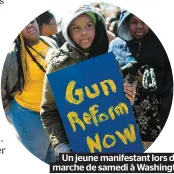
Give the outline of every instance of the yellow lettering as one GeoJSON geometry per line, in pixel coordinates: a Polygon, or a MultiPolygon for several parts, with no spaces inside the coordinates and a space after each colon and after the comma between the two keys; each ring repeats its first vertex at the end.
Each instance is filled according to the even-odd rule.
{"type": "Polygon", "coordinates": [[[102,113],[98,115],[99,122],[103,122],[109,119],[109,117],[106,113],[102,113]]]}
{"type": "Polygon", "coordinates": [[[103,145],[105,148],[109,148],[114,146],[116,143],[116,138],[112,135],[106,134],[103,139],[103,145]],[[112,140],[111,144],[108,144],[107,142],[107,138],[113,139],[112,140]]]}
{"type": "Polygon", "coordinates": [[[112,105],[108,110],[108,112],[112,120],[116,119],[115,118],[115,115],[113,111],[114,109],[114,107],[112,105]]]}
{"type": "Polygon", "coordinates": [[[94,139],[93,139],[88,136],[87,137],[87,144],[89,149],[91,153],[94,153],[96,148],[100,153],[102,150],[102,148],[110,148],[114,146],[115,146],[116,142],[117,142],[117,138],[121,138],[119,139],[125,144],[123,145],[127,145],[129,143],[128,141],[129,139],[130,143],[132,143],[136,141],[136,136],[134,126],[133,124],[129,124],[129,128],[125,128],[123,131],[123,134],[116,130],[115,133],[118,136],[116,136],[109,134],[105,134],[103,138],[102,137],[102,141],[100,141],[100,138],[98,133],[95,133],[95,135],[94,139]]]}
{"type": "Polygon", "coordinates": [[[98,120],[97,122],[96,114],[98,111],[96,108],[100,107],[96,104],[92,106],[89,108],[89,111],[93,119],[93,124],[94,122],[95,126],[98,126],[98,120]]]}
{"type": "MultiPolygon", "coordinates": [[[[76,84],[76,82],[75,80],[71,80],[68,84],[66,90],[65,98],[69,103],[77,105],[83,102],[84,100],[84,92],[83,90],[85,90],[85,93],[88,98],[93,99],[99,96],[100,95],[100,91],[98,86],[95,82],[93,85],[90,85],[94,92],[91,92],[88,86],[85,86],[84,89],[82,88],[74,89],[76,84]]],[[[103,80],[105,81],[100,82],[101,87],[105,96],[107,96],[109,95],[109,91],[108,88],[109,86],[111,90],[114,94],[116,91],[116,86],[113,80],[109,79],[107,80],[103,80]]]]}
{"type": "Polygon", "coordinates": [[[84,132],[86,128],[84,124],[79,118],[77,113],[75,112],[69,112],[67,116],[71,125],[74,132],[76,132],[76,128],[75,123],[79,125],[80,127],[81,125],[81,127],[84,132]]]}
{"type": "Polygon", "coordinates": [[[87,144],[89,148],[91,153],[94,153],[94,148],[98,150],[100,153],[102,150],[102,149],[99,136],[97,132],[95,135],[95,141],[88,136],[87,137],[87,144]]]}
{"type": "Polygon", "coordinates": [[[120,103],[119,106],[123,108],[126,114],[128,114],[128,108],[126,104],[124,103],[120,103]]]}
{"type": "Polygon", "coordinates": [[[76,104],[77,105],[81,103],[82,101],[83,103],[84,97],[83,89],[81,88],[75,90],[75,94],[74,95],[79,97],[78,98],[77,100],[73,97],[73,90],[76,84],[76,81],[71,80],[68,84],[66,90],[66,94],[65,99],[69,102],[73,104],[76,104]]]}
{"type": "Polygon", "coordinates": [[[91,93],[89,88],[86,86],[85,87],[86,94],[88,98],[94,99],[95,97],[99,96],[100,92],[97,84],[94,84],[91,86],[94,91],[94,93],[91,93]]]}
{"type": "Polygon", "coordinates": [[[81,119],[81,117],[79,118],[77,113],[75,112],[69,112],[68,115],[67,115],[70,122],[74,131],[76,131],[76,129],[75,124],[79,124],[82,128],[84,131],[85,129],[85,124],[93,124],[98,127],[100,122],[101,123],[104,122],[110,119],[113,120],[115,119],[115,113],[118,116],[126,114],[128,114],[128,108],[126,104],[125,103],[121,103],[115,107],[114,106],[110,106],[107,112],[98,113],[99,111],[99,105],[95,104],[93,105],[89,108],[89,112],[83,112],[83,116],[81,119]]]}
{"type": "Polygon", "coordinates": [[[124,114],[128,114],[128,108],[126,104],[125,103],[121,103],[115,107],[114,110],[119,117],[122,113],[122,116],[124,114]]]}
{"type": "Polygon", "coordinates": [[[89,113],[85,112],[83,114],[83,119],[86,124],[92,124],[91,120],[92,118],[92,117],[89,113]]]}
{"type": "Polygon", "coordinates": [[[115,94],[116,90],[116,86],[114,82],[115,81],[108,79],[110,80],[105,80],[101,82],[100,83],[101,86],[104,93],[104,95],[108,96],[109,94],[108,88],[106,84],[107,83],[108,83],[113,93],[114,92],[115,94]]]}
{"type": "Polygon", "coordinates": [[[131,143],[136,141],[136,138],[134,126],[133,124],[129,124],[130,132],[128,128],[125,128],[124,130],[124,134],[123,134],[118,131],[115,132],[116,135],[121,139],[124,144],[125,144],[129,143],[127,142],[127,138],[131,143]]]}

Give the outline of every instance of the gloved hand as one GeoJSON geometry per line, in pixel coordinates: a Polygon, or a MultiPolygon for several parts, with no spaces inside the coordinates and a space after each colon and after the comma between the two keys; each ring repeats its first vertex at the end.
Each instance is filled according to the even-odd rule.
{"type": "Polygon", "coordinates": [[[137,61],[132,57],[128,57],[126,60],[126,64],[122,67],[121,68],[123,76],[124,77],[129,74],[132,76],[136,76],[138,72],[138,68],[139,66],[137,61]]]}
{"type": "Polygon", "coordinates": [[[72,152],[70,147],[68,147],[70,146],[64,143],[61,143],[59,144],[54,148],[57,160],[58,160],[60,152],[61,153],[71,153],[72,152]]]}

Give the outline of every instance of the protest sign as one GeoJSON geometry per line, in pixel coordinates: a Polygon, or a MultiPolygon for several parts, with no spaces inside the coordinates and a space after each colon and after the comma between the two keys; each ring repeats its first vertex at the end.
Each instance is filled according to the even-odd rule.
{"type": "Polygon", "coordinates": [[[130,103],[126,97],[123,88],[123,81],[117,61],[112,53],[108,53],[103,55],[99,56],[63,69],[48,75],[48,79],[50,83],[58,109],[71,147],[73,152],[115,152],[119,153],[134,152],[142,152],[144,151],[142,143],[130,103]]]}

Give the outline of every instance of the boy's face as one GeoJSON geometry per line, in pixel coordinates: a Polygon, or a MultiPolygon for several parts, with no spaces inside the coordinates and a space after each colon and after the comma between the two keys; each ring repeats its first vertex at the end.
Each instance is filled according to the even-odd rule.
{"type": "Polygon", "coordinates": [[[69,30],[72,40],[79,46],[83,49],[89,49],[92,44],[94,40],[95,36],[95,27],[93,22],[89,15],[85,14],[82,14],[74,20],[72,22],[70,25],[69,30]]]}
{"type": "Polygon", "coordinates": [[[131,15],[128,22],[129,30],[131,35],[133,39],[142,39],[140,38],[144,37],[145,33],[146,35],[149,30],[149,27],[141,20],[137,17],[133,15],[131,15]]]}

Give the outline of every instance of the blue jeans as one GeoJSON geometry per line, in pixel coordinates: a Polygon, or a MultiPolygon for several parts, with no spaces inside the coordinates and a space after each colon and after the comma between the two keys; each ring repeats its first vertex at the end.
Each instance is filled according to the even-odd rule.
{"type": "Polygon", "coordinates": [[[55,163],[56,161],[56,157],[55,152],[51,146],[49,137],[47,133],[44,129],[40,118],[40,113],[32,111],[21,106],[14,100],[13,99],[12,104],[10,109],[7,113],[6,111],[6,116],[12,120],[12,124],[13,124],[19,136],[21,142],[30,152],[41,160],[49,164],[51,163],[55,163]]]}

